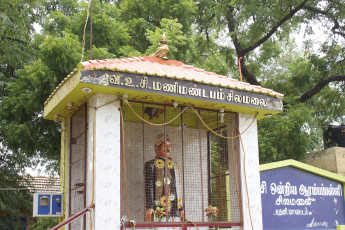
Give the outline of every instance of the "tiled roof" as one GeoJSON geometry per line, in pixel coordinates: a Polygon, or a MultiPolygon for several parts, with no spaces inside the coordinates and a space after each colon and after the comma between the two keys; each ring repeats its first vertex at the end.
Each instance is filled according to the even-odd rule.
{"type": "Polygon", "coordinates": [[[283,95],[270,89],[264,88],[260,86],[254,85],[214,73],[203,70],[190,65],[186,65],[180,61],[172,60],[167,60],[160,58],[148,56],[139,57],[116,59],[88,60],[80,63],[84,70],[101,69],[105,69],[138,73],[150,75],[154,75],[172,77],[179,79],[187,80],[205,83],[205,84],[220,85],[224,87],[235,88],[242,90],[268,94],[281,98],[283,97],[283,95]]]}
{"type": "Polygon", "coordinates": [[[26,177],[24,181],[23,180],[23,185],[33,192],[52,192],[50,193],[60,192],[60,178],[58,177],[48,177],[38,176],[34,176],[32,177],[26,177]]]}
{"type": "Polygon", "coordinates": [[[60,83],[45,102],[45,104],[50,100],[63,84],[71,78],[79,70],[90,70],[105,69],[117,71],[129,72],[155,76],[154,75],[198,82],[208,84],[247,91],[252,91],[257,93],[268,94],[275,97],[282,98],[284,95],[269,89],[243,82],[221,75],[203,70],[190,65],[185,65],[183,62],[175,60],[166,60],[161,58],[148,56],[138,57],[116,59],[87,60],[78,64],[78,69],[76,68],[60,83]]]}

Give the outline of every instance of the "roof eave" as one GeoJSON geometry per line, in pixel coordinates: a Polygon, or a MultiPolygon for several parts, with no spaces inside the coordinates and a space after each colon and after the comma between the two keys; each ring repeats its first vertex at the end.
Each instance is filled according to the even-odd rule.
{"type": "Polygon", "coordinates": [[[325,177],[331,179],[345,183],[345,177],[341,175],[322,169],[312,166],[295,160],[289,159],[291,160],[286,160],[275,162],[260,165],[260,171],[264,171],[283,167],[290,166],[306,171],[325,177]]]}

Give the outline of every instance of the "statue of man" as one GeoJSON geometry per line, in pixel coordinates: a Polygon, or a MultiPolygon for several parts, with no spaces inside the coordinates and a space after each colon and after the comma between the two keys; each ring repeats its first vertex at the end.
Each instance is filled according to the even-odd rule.
{"type": "Polygon", "coordinates": [[[157,207],[163,208],[169,217],[169,221],[184,222],[184,213],[181,193],[180,174],[178,164],[170,158],[171,148],[171,139],[163,134],[159,134],[156,139],[155,146],[156,158],[145,163],[145,192],[146,202],[145,221],[152,221],[152,216],[157,207]]]}

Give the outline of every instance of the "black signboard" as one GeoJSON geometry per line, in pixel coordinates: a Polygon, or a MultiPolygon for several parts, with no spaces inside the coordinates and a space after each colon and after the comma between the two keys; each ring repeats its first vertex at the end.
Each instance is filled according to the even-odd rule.
{"type": "Polygon", "coordinates": [[[324,131],[324,143],[326,148],[333,147],[337,145],[340,147],[345,147],[345,125],[340,125],[338,126],[334,125],[330,125],[326,131],[324,131]]]}
{"type": "Polygon", "coordinates": [[[164,95],[195,99],[213,102],[230,104],[276,111],[282,111],[283,106],[283,102],[281,98],[276,98],[272,96],[253,92],[243,91],[238,89],[234,89],[206,84],[198,82],[194,82],[185,80],[139,74],[102,70],[93,70],[91,71],[85,70],[81,72],[80,82],[85,83],[100,85],[124,89],[129,89],[138,91],[154,93],[164,95]]]}

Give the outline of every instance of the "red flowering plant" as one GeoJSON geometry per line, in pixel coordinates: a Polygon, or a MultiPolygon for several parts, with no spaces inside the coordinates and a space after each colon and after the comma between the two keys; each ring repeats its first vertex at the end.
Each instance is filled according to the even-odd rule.
{"type": "Polygon", "coordinates": [[[155,211],[154,212],[155,217],[160,221],[161,220],[165,217],[167,213],[166,212],[164,208],[162,207],[157,207],[155,211]]]}
{"type": "Polygon", "coordinates": [[[218,212],[218,208],[211,205],[209,205],[209,207],[205,209],[206,216],[213,217],[213,216],[217,216],[218,212]]]}

